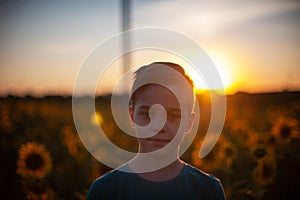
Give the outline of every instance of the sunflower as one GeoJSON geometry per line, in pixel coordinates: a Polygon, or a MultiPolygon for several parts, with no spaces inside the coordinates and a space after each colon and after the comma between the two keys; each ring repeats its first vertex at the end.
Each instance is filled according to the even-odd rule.
{"type": "Polygon", "coordinates": [[[19,156],[17,162],[17,174],[19,174],[24,177],[34,177],[40,179],[44,177],[51,171],[52,167],[52,160],[50,156],[50,154],[43,145],[35,143],[36,142],[30,142],[22,145],[19,151],[19,156]]]}
{"type": "Polygon", "coordinates": [[[272,183],[273,179],[275,176],[276,168],[276,164],[274,159],[265,159],[265,160],[258,162],[258,164],[253,171],[253,178],[256,183],[262,186],[268,185],[268,184],[272,183]]]}
{"type": "Polygon", "coordinates": [[[37,199],[40,200],[44,200],[55,199],[55,193],[44,180],[40,179],[33,179],[27,178],[29,179],[23,179],[23,189],[26,195],[26,199],[33,200],[37,199]]]}
{"type": "Polygon", "coordinates": [[[278,140],[276,136],[275,138],[275,136],[271,134],[268,134],[265,136],[266,144],[275,150],[277,149],[278,145],[278,140]]]}
{"type": "Polygon", "coordinates": [[[257,164],[253,172],[253,177],[254,181],[258,183],[260,185],[264,186],[272,182],[275,175],[276,169],[276,163],[274,153],[271,147],[269,147],[262,143],[261,143],[251,148],[251,156],[257,163],[257,164]]]}
{"type": "Polygon", "coordinates": [[[217,155],[218,159],[222,159],[225,160],[227,168],[232,166],[232,163],[237,154],[237,151],[235,146],[229,141],[224,137],[220,137],[219,141],[218,143],[220,144],[220,148],[217,155]]]}
{"type": "Polygon", "coordinates": [[[9,112],[9,108],[3,105],[0,105],[0,128],[4,130],[6,132],[11,132],[13,128],[13,123],[12,125],[11,118],[9,112]]]}
{"type": "Polygon", "coordinates": [[[259,144],[254,146],[250,149],[251,158],[252,157],[255,161],[266,160],[274,159],[274,154],[273,150],[269,147],[262,143],[259,144]]]}
{"type": "Polygon", "coordinates": [[[219,152],[220,148],[219,145],[216,145],[205,157],[200,159],[199,157],[199,153],[201,146],[202,142],[198,142],[195,146],[195,148],[193,152],[192,153],[192,161],[194,165],[207,172],[211,172],[219,168],[223,163],[221,159],[219,159],[219,152]]]}
{"type": "Polygon", "coordinates": [[[246,141],[245,142],[245,146],[248,148],[254,148],[252,147],[258,145],[262,144],[266,144],[265,143],[266,138],[261,134],[254,130],[250,130],[252,131],[249,131],[249,135],[246,141]]]}
{"type": "Polygon", "coordinates": [[[248,139],[249,135],[249,133],[251,130],[250,126],[247,120],[241,119],[240,120],[237,116],[237,119],[232,120],[232,122],[230,122],[230,130],[233,137],[235,137],[239,144],[240,143],[244,143],[244,141],[248,139]]]}
{"type": "Polygon", "coordinates": [[[31,191],[26,191],[26,198],[29,200],[43,200],[54,199],[54,193],[53,191],[46,193],[39,193],[37,194],[31,191]]]}
{"type": "Polygon", "coordinates": [[[63,127],[61,131],[61,138],[63,142],[67,148],[69,153],[74,157],[79,160],[83,160],[86,158],[87,154],[87,152],[80,139],[78,135],[75,131],[74,127],[66,125],[66,126],[63,127]]]}
{"type": "Polygon", "coordinates": [[[271,134],[272,135],[277,139],[278,143],[282,145],[287,144],[289,143],[292,138],[300,137],[299,136],[299,132],[297,120],[290,118],[279,117],[276,122],[272,129],[271,134]]]}

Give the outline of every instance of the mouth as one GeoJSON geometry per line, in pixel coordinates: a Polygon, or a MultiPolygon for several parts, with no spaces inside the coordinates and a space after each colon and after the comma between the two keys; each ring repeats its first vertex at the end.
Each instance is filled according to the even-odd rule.
{"type": "Polygon", "coordinates": [[[160,138],[149,138],[146,140],[159,143],[169,143],[170,141],[171,140],[160,138]]]}

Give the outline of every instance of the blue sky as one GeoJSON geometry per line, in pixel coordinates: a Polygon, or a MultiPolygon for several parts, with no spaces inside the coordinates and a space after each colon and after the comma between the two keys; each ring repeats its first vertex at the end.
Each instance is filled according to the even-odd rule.
{"type": "MultiPolygon", "coordinates": [[[[137,0],[132,2],[132,28],[151,27],[168,28],[186,35],[199,43],[219,65],[220,70],[227,73],[236,91],[259,92],[269,91],[300,90],[300,36],[300,1],[265,0],[259,1],[233,0],[217,1],[167,0],[163,1],[137,0]]],[[[38,94],[71,94],[76,75],[83,61],[94,47],[105,40],[121,31],[120,1],[72,1],[62,0],[56,1],[9,0],[0,2],[0,94],[4,95],[9,93],[18,94],[25,94],[29,93],[38,94]]]]}

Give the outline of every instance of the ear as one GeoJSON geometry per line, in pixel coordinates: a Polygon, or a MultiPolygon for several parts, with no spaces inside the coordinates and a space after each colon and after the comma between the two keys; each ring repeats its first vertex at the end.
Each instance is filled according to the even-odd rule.
{"type": "Polygon", "coordinates": [[[191,112],[188,117],[187,126],[185,131],[187,132],[185,133],[189,133],[191,130],[193,126],[196,116],[197,115],[193,112],[191,112]]]}
{"type": "Polygon", "coordinates": [[[134,113],[133,115],[134,112],[133,107],[131,104],[129,107],[129,112],[131,120],[132,121],[134,122],[134,113]]]}

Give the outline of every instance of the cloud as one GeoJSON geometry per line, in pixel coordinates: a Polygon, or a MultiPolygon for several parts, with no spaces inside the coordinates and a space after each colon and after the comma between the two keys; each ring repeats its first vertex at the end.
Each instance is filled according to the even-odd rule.
{"type": "Polygon", "coordinates": [[[237,0],[215,1],[216,0],[196,1],[190,0],[188,1],[175,1],[158,1],[152,4],[144,4],[136,10],[137,21],[139,24],[150,25],[154,24],[170,27],[168,28],[182,29],[188,32],[197,32],[204,36],[208,36],[216,33],[222,31],[230,30],[231,28],[278,15],[294,11],[300,10],[300,3],[295,1],[279,1],[257,0],[253,1],[237,0]]]}

